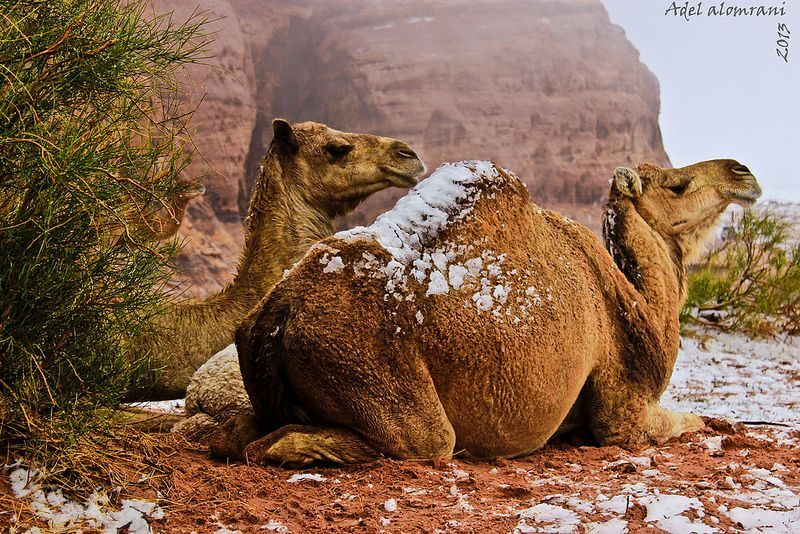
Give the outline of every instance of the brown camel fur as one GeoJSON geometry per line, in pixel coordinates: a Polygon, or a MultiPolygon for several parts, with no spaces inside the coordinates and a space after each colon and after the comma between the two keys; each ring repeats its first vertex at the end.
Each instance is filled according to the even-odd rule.
{"type": "Polygon", "coordinates": [[[424,169],[423,163],[408,145],[398,140],[370,135],[339,132],[319,123],[307,122],[292,125],[279,119],[273,122],[274,140],[265,158],[250,201],[244,248],[234,280],[218,293],[198,302],[180,303],[160,318],[158,335],[134,340],[134,354],[150,353],[161,370],[152,372],[147,384],[130,394],[129,400],[176,398],[182,396],[193,372],[214,354],[232,342],[235,329],[246,315],[313,243],[332,234],[332,219],[350,211],[371,194],[391,186],[408,187],[416,184],[424,169]]]}
{"type": "Polygon", "coordinates": [[[686,289],[685,267],[729,202],[751,205],[762,192],[748,169],[733,160],[714,160],[678,169],[664,169],[649,164],[616,170],[606,211],[605,235],[620,269],[588,229],[531,203],[524,185],[512,174],[484,161],[444,166],[368,228],[338,234],[313,247],[237,329],[236,342],[246,388],[256,416],[235,418],[212,441],[212,453],[295,467],[317,462],[345,464],[370,461],[382,456],[404,459],[441,458],[457,454],[480,458],[525,456],[543,445],[557,430],[580,395],[585,401],[582,415],[599,443],[627,446],[662,441],[704,427],[700,417],[663,409],[658,402],[669,381],[679,344],[678,314],[686,289]]]}

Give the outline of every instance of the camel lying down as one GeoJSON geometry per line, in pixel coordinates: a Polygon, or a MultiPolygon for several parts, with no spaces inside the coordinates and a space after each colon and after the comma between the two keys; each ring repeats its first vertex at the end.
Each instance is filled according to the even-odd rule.
{"type": "Polygon", "coordinates": [[[220,291],[204,299],[177,303],[156,321],[157,333],[130,339],[132,359],[151,354],[154,365],[149,376],[129,392],[128,400],[169,399],[183,396],[194,372],[213,355],[233,342],[235,328],[247,314],[280,279],[284,271],[302,257],[312,244],[333,233],[333,218],[350,212],[370,195],[390,187],[408,188],[416,184],[425,167],[416,153],[403,141],[373,135],[342,132],[314,122],[290,123],[277,118],[273,123],[273,140],[264,159],[250,200],[245,228],[245,243],[234,280],[220,291]]]}
{"type": "Polygon", "coordinates": [[[678,313],[686,293],[685,267],[703,244],[716,220],[732,201],[749,207],[762,193],[750,171],[734,160],[714,160],[678,169],[664,169],[650,165],[616,169],[605,211],[604,234],[611,256],[586,227],[532,204],[524,185],[514,175],[486,161],[444,165],[371,226],[339,233],[316,244],[246,319],[235,334],[241,369],[255,415],[231,420],[212,441],[213,454],[287,466],[304,466],[314,462],[345,464],[370,461],[382,456],[404,459],[439,458],[459,454],[479,458],[523,456],[539,448],[559,429],[573,406],[600,444],[634,445],[662,441],[705,426],[697,415],[670,412],[658,405],[677,356],[679,337],[678,313]]]}

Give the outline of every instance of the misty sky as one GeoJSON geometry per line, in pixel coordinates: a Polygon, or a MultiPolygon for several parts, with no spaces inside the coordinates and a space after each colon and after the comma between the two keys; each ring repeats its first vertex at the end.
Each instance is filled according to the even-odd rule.
{"type": "MultiPolygon", "coordinates": [[[[708,159],[731,157],[750,167],[764,188],[766,198],[800,201],[800,176],[797,160],[800,153],[800,0],[764,0],[760,3],[744,0],[727,1],[726,5],[750,6],[759,5],[785,7],[787,14],[784,18],[719,18],[703,16],[686,20],[664,15],[672,2],[661,0],[603,0],[613,22],[623,27],[628,37],[640,51],[642,60],[658,77],[661,88],[661,125],[665,147],[673,165],[677,167],[708,159]],[[778,21],[787,23],[791,32],[788,65],[775,53],[778,21]]],[[[703,1],[702,11],[720,3],[703,1]]]]}

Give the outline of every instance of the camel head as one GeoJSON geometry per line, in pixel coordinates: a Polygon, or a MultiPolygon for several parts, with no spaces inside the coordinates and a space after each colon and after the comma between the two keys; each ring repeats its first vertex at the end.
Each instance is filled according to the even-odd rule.
{"type": "Polygon", "coordinates": [[[667,242],[676,247],[684,265],[694,260],[702,250],[720,216],[732,202],[745,207],[751,207],[761,195],[762,191],[756,179],[747,167],[732,159],[720,159],[701,162],[681,168],[664,168],[645,163],[638,166],[636,170],[623,167],[616,169],[612,184],[611,200],[616,195],[629,197],[640,217],[667,242]]]}
{"type": "Polygon", "coordinates": [[[176,203],[180,203],[187,204],[192,199],[198,196],[204,195],[206,192],[205,186],[196,180],[181,180],[178,190],[175,194],[176,203]]]}
{"type": "Polygon", "coordinates": [[[372,135],[340,132],[320,123],[308,122],[291,124],[283,119],[275,119],[273,123],[274,137],[269,154],[276,156],[281,166],[286,187],[300,192],[305,200],[333,216],[341,215],[351,210],[359,203],[373,193],[392,186],[406,188],[414,186],[426,168],[414,150],[407,144],[399,140],[372,135]]]}

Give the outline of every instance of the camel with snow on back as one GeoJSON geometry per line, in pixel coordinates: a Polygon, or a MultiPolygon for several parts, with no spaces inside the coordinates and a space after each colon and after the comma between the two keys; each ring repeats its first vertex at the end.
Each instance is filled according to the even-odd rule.
{"type": "Polygon", "coordinates": [[[604,236],[609,253],[587,228],[533,204],[523,183],[511,173],[487,161],[445,164],[370,226],[339,233],[316,244],[240,325],[235,338],[245,384],[255,415],[233,418],[212,441],[213,454],[301,468],[315,462],[346,464],[372,461],[383,456],[401,459],[448,458],[455,453],[472,458],[519,457],[538,449],[562,427],[576,422],[587,426],[600,444],[629,446],[662,441],[705,426],[697,415],[667,411],[658,402],[671,376],[679,345],[678,313],[686,294],[686,265],[698,254],[716,221],[731,201],[749,207],[762,193],[750,170],[734,160],[713,160],[673,170],[648,164],[615,170],[605,211],[604,236]]]}

